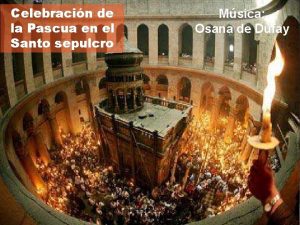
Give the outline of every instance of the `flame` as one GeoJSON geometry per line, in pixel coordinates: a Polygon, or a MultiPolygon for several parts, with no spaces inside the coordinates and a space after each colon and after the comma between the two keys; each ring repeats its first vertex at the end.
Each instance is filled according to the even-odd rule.
{"type": "Polygon", "coordinates": [[[263,106],[262,108],[264,112],[269,111],[270,111],[273,99],[274,98],[276,89],[275,78],[276,77],[280,75],[283,69],[284,65],[284,60],[278,45],[276,41],[275,46],[276,52],[275,59],[270,63],[268,67],[267,78],[267,86],[264,91],[263,106]]]}

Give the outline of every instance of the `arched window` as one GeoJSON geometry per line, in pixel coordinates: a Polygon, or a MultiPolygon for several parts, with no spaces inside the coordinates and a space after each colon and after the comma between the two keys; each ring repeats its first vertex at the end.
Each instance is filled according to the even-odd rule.
{"type": "Polygon", "coordinates": [[[14,80],[16,82],[23,80],[24,80],[25,73],[23,72],[25,71],[24,66],[24,58],[23,53],[12,53],[13,70],[14,80]]]}
{"type": "Polygon", "coordinates": [[[168,85],[168,78],[164,75],[159,75],[156,80],[157,82],[157,84],[162,85],[168,85]]]}
{"type": "Polygon", "coordinates": [[[180,80],[178,87],[179,96],[179,100],[187,102],[190,102],[191,88],[191,82],[188,78],[184,77],[180,80]]]}
{"type": "Polygon", "coordinates": [[[248,73],[256,74],[257,72],[257,67],[256,63],[257,59],[257,42],[255,39],[255,32],[254,27],[250,24],[246,24],[245,27],[250,27],[251,30],[250,33],[243,33],[243,54],[242,67],[243,71],[250,72],[248,73]]]}
{"type": "Polygon", "coordinates": [[[167,56],[169,53],[169,31],[168,27],[164,24],[163,24],[158,27],[158,55],[163,56],[167,56]]]}
{"type": "Polygon", "coordinates": [[[99,87],[98,85],[99,89],[99,90],[107,88],[106,87],[106,78],[105,77],[101,79],[99,83],[99,87]]]}
{"type": "Polygon", "coordinates": [[[230,101],[232,97],[231,98],[231,93],[228,87],[226,86],[224,86],[220,88],[219,92],[219,96],[220,96],[222,101],[220,103],[220,116],[225,117],[229,116],[230,110],[230,101]]]}
{"type": "MultiPolygon", "coordinates": [[[[43,55],[43,53],[36,52],[32,52],[31,54],[32,62],[32,66],[33,76],[36,77],[42,76],[44,72],[43,55]]],[[[36,40],[40,39],[42,40],[43,38],[41,33],[36,33],[38,32],[34,31],[31,34],[31,40],[38,41],[36,40]]],[[[44,84],[44,79],[43,82],[44,84]]]]}
{"type": "Polygon", "coordinates": [[[117,28],[116,30],[117,38],[117,43],[121,41],[123,37],[123,41],[125,41],[125,37],[127,40],[127,31],[125,33],[125,28],[128,29],[127,28],[124,24],[120,24],[117,28]]]}
{"type": "Polygon", "coordinates": [[[145,74],[142,75],[144,85],[143,86],[144,90],[146,90],[146,91],[151,89],[150,83],[150,79],[149,76],[148,76],[145,74]]]}
{"type": "Polygon", "coordinates": [[[214,99],[214,89],[213,85],[209,82],[207,82],[203,84],[201,90],[200,108],[203,111],[211,110],[212,108],[213,103],[214,99]]]}
{"type": "MultiPolygon", "coordinates": [[[[225,36],[225,65],[229,67],[233,67],[234,61],[234,33],[226,33],[225,36]]],[[[234,30],[233,26],[229,25],[228,27],[227,25],[227,30],[234,30]]]]}
{"type": "Polygon", "coordinates": [[[31,114],[27,112],[26,112],[23,118],[23,130],[27,132],[28,133],[34,132],[33,131],[34,126],[33,122],[34,120],[31,114]]]}
{"type": "Polygon", "coordinates": [[[184,57],[191,57],[193,53],[193,28],[188,24],[183,24],[179,30],[179,56],[184,57]]]}
{"type": "Polygon", "coordinates": [[[76,81],[75,87],[75,91],[76,95],[80,95],[84,93],[85,93],[84,87],[83,86],[83,82],[82,81],[78,81],[77,83],[76,81]]]}
{"type": "MultiPolygon", "coordinates": [[[[51,56],[52,66],[53,69],[60,69],[62,66],[62,56],[61,49],[56,49],[55,48],[56,52],[51,52],[51,56]]],[[[51,46],[54,46],[56,40],[62,40],[62,35],[59,33],[55,33],[51,32],[50,36],[51,46]]]]}
{"type": "Polygon", "coordinates": [[[65,93],[61,91],[62,92],[58,92],[55,96],[55,103],[60,104],[58,103],[63,103],[65,100],[65,93]]]}
{"type": "MultiPolygon", "coordinates": [[[[215,33],[205,33],[204,40],[205,43],[204,48],[205,53],[204,54],[204,58],[205,66],[208,67],[212,67],[214,66],[215,58],[215,33]]],[[[212,27],[212,25],[208,25],[207,27],[212,27]]]]}
{"type": "Polygon", "coordinates": [[[38,106],[38,115],[43,115],[45,113],[49,113],[50,111],[50,107],[49,103],[46,99],[42,99],[38,106]]]}
{"type": "MultiPolygon", "coordinates": [[[[77,49],[79,50],[74,50],[72,53],[72,63],[74,63],[85,62],[87,59],[86,52],[81,52],[84,50],[80,49],[82,50],[77,49]]],[[[77,25],[77,33],[72,33],[71,36],[71,40],[75,40],[79,41],[82,40],[86,40],[86,34],[81,31],[82,27],[81,25],[77,25]]]]}
{"type": "Polygon", "coordinates": [[[143,80],[144,85],[145,84],[149,84],[150,80],[149,76],[145,75],[147,74],[142,74],[143,80]]]}
{"type": "Polygon", "coordinates": [[[149,31],[148,27],[144,24],[142,24],[138,26],[137,35],[138,48],[145,54],[143,55],[148,55],[149,53],[149,31]]]}

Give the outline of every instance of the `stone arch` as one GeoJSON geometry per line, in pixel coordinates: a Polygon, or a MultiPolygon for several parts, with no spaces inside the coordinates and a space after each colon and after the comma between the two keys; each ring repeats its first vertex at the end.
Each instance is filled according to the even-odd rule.
{"type": "Polygon", "coordinates": [[[182,25],[181,26],[179,29],[179,39],[178,37],[179,43],[179,56],[182,57],[191,57],[193,54],[193,30],[192,26],[186,23],[182,25]]]}
{"type": "Polygon", "coordinates": [[[186,77],[182,77],[179,82],[178,85],[178,92],[179,100],[187,102],[190,102],[191,94],[191,83],[190,79],[189,79],[186,77]]]}
{"type": "Polygon", "coordinates": [[[25,152],[19,152],[23,147],[22,139],[20,133],[14,129],[13,128],[12,134],[11,132],[13,146],[18,156],[20,155],[24,155],[25,152]]]}
{"type": "Polygon", "coordinates": [[[207,82],[203,84],[201,90],[200,108],[201,111],[211,111],[212,109],[213,102],[214,100],[214,96],[215,92],[214,87],[211,83],[212,82],[207,82]]]}
{"type": "Polygon", "coordinates": [[[28,152],[27,146],[25,150],[25,148],[20,135],[16,130],[12,130],[12,141],[15,152],[18,157],[19,161],[21,162],[22,166],[29,178],[31,182],[34,186],[35,187],[38,194],[42,196],[46,194],[47,190],[47,186],[46,186],[37,169],[35,165],[35,162],[33,158],[32,153],[28,152]]]}
{"type": "Polygon", "coordinates": [[[257,64],[256,66],[257,58],[257,51],[258,43],[255,39],[255,31],[253,25],[249,23],[248,23],[244,26],[246,27],[250,27],[251,30],[250,33],[243,33],[243,47],[242,66],[242,70],[250,73],[255,74],[257,73],[257,64]]]}
{"type": "Polygon", "coordinates": [[[142,24],[138,26],[137,31],[137,41],[138,49],[142,51],[146,56],[149,55],[149,29],[147,25],[143,24],[142,24]]]}
{"type": "MultiPolygon", "coordinates": [[[[215,34],[211,32],[212,33],[205,33],[204,38],[204,60],[205,66],[213,67],[214,66],[215,58],[215,34]]],[[[211,23],[210,25],[205,26],[207,27],[212,27],[211,23]]]]}
{"type": "Polygon", "coordinates": [[[88,83],[86,79],[82,79],[81,81],[80,79],[81,89],[81,94],[85,94],[85,98],[82,98],[82,101],[78,102],[77,102],[79,118],[81,122],[88,122],[92,121],[93,115],[93,108],[92,101],[90,93],[90,88],[88,83]]]}
{"type": "Polygon", "coordinates": [[[30,114],[32,113],[26,112],[23,117],[22,123],[23,125],[23,131],[27,133],[29,135],[33,133],[34,129],[34,120],[32,115],[30,114]]]}
{"type": "MultiPolygon", "coordinates": [[[[225,62],[225,66],[233,67],[234,59],[234,32],[232,33],[225,33],[225,56],[224,58],[225,62]]],[[[231,28],[229,29],[234,31],[234,27],[231,25],[227,25],[226,28],[227,31],[229,28],[229,27],[231,28]]]]}
{"type": "Polygon", "coordinates": [[[245,121],[246,123],[246,118],[249,111],[249,102],[248,98],[244,95],[241,95],[237,98],[236,103],[236,113],[237,120],[244,123],[245,121]]]}
{"type": "Polygon", "coordinates": [[[38,105],[38,115],[42,115],[46,113],[49,113],[50,111],[50,105],[47,99],[43,98],[45,99],[42,99],[38,105]]]}
{"type": "Polygon", "coordinates": [[[158,28],[158,55],[161,56],[167,56],[169,53],[169,29],[167,25],[163,24],[161,24],[158,28]]]}
{"type": "Polygon", "coordinates": [[[164,98],[168,97],[168,87],[169,83],[168,79],[166,75],[160,74],[162,75],[158,75],[156,79],[156,95],[158,95],[160,97],[164,97],[164,98]]]}
{"type": "Polygon", "coordinates": [[[61,105],[63,105],[63,107],[60,107],[56,113],[56,117],[59,128],[63,133],[68,133],[72,130],[70,130],[71,121],[69,108],[68,103],[68,99],[66,93],[63,91],[59,91],[55,96],[55,103],[61,105]]]}
{"type": "Polygon", "coordinates": [[[168,78],[164,75],[162,74],[160,75],[156,78],[157,84],[164,85],[168,85],[168,78]]]}
{"type": "Polygon", "coordinates": [[[83,81],[81,79],[79,82],[78,80],[75,84],[75,91],[76,95],[80,95],[85,93],[85,90],[83,85],[83,81]]]}
{"type": "Polygon", "coordinates": [[[220,104],[220,108],[219,115],[222,116],[226,117],[229,116],[230,110],[230,101],[232,98],[231,92],[229,88],[227,86],[223,86],[219,89],[219,93],[218,91],[220,101],[219,104],[220,104]]]}
{"type": "Polygon", "coordinates": [[[142,74],[143,82],[144,85],[143,86],[145,91],[151,90],[150,81],[150,79],[148,75],[144,74],[142,74]]]}
{"type": "Polygon", "coordinates": [[[120,24],[120,26],[119,24],[116,30],[117,38],[117,43],[121,41],[123,38],[123,41],[128,38],[127,29],[127,28],[124,24],[120,24]]]}
{"type": "Polygon", "coordinates": [[[55,95],[55,99],[54,99],[56,104],[65,103],[66,99],[66,95],[65,92],[61,91],[59,92],[55,95]]]}

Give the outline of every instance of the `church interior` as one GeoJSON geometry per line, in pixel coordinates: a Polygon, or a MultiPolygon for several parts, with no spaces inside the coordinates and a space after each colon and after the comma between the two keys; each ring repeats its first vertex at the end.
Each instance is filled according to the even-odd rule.
{"type": "MultiPolygon", "coordinates": [[[[250,143],[248,138],[260,134],[266,121],[263,113],[264,91],[268,84],[267,76],[270,62],[277,59],[279,48],[284,62],[282,71],[275,81],[276,91],[270,112],[272,116],[270,132],[279,142],[269,154],[268,163],[274,172],[277,186],[285,203],[299,213],[300,146],[300,2],[296,0],[209,0],[50,0],[46,3],[61,4],[75,3],[82,4],[124,4],[125,23],[115,29],[124,40],[124,50],[120,53],[73,52],[15,53],[0,53],[0,225],[82,225],[86,224],[111,225],[146,225],[269,224],[259,201],[249,191],[247,180],[252,162],[260,155],[260,150],[250,143]],[[206,26],[224,25],[236,28],[243,23],[250,28],[250,33],[197,33],[194,28],[200,22],[206,26]],[[234,19],[218,18],[219,8],[234,8],[238,10],[252,10],[264,12],[263,17],[252,19],[234,19]],[[255,33],[255,23],[290,27],[287,35],[277,34],[255,33]]],[[[3,0],[4,4],[32,4],[31,0],[3,0]]]]}

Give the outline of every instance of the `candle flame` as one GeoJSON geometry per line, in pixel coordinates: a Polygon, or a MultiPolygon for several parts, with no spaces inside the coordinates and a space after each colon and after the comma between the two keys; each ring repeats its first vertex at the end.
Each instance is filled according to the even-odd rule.
{"type": "Polygon", "coordinates": [[[276,89],[275,78],[276,77],[280,75],[283,69],[284,65],[284,60],[278,45],[276,41],[275,46],[276,53],[275,58],[268,66],[267,79],[267,86],[264,91],[263,106],[262,108],[264,112],[272,110],[271,109],[271,107],[273,99],[274,98],[276,89]]]}

